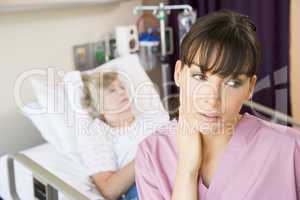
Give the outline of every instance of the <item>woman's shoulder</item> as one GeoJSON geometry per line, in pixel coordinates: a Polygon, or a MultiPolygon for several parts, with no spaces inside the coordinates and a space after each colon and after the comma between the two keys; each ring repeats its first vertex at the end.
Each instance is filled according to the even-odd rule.
{"type": "Polygon", "coordinates": [[[247,114],[248,118],[252,118],[252,119],[256,120],[259,125],[258,133],[263,133],[259,135],[264,136],[267,134],[276,138],[282,142],[295,142],[300,143],[300,130],[295,128],[273,122],[268,121],[250,114],[247,114]]]}
{"type": "Polygon", "coordinates": [[[161,148],[173,148],[175,144],[176,129],[177,121],[175,120],[173,120],[161,126],[152,134],[145,139],[139,144],[139,148],[145,150],[150,151],[157,150],[161,148]]]}

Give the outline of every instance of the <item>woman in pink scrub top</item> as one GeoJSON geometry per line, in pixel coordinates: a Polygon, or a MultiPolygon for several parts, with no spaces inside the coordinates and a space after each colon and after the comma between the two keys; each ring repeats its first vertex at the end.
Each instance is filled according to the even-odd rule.
{"type": "Polygon", "coordinates": [[[259,63],[260,49],[256,34],[256,26],[247,16],[224,10],[206,15],[198,19],[182,42],[180,60],[176,62],[174,77],[176,83],[180,90],[180,100],[179,117],[153,134],[140,144],[135,163],[135,173],[139,199],[144,200],[268,200],[300,200],[300,133],[294,129],[284,126],[273,124],[246,113],[242,115],[240,112],[243,102],[251,98],[256,82],[256,69],[259,63]]]}

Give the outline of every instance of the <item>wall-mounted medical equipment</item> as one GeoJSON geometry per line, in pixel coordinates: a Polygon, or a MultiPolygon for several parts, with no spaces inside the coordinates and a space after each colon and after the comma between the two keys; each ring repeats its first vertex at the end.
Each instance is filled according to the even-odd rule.
{"type": "Polygon", "coordinates": [[[110,33],[109,33],[104,36],[101,40],[89,43],[75,45],[73,48],[73,53],[75,69],[81,71],[92,69],[104,63],[117,57],[116,40],[114,34],[110,33]]]}
{"type": "Polygon", "coordinates": [[[116,32],[115,30],[116,35],[116,39],[117,51],[120,57],[128,54],[136,52],[139,50],[138,35],[137,27],[135,25],[131,25],[129,26],[120,26],[116,27],[116,32]]]}

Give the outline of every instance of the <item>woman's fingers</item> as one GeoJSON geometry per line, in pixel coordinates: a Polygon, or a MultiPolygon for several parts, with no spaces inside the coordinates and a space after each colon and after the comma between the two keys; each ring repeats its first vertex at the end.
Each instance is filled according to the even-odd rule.
{"type": "Polygon", "coordinates": [[[200,133],[201,124],[198,118],[197,113],[189,111],[188,111],[182,106],[180,106],[179,109],[179,124],[184,128],[188,130],[184,132],[186,133],[191,134],[197,133],[196,134],[200,133]]]}
{"type": "Polygon", "coordinates": [[[201,154],[202,156],[201,150],[202,146],[201,137],[199,130],[199,123],[197,123],[197,118],[195,114],[191,113],[185,113],[181,106],[179,112],[179,116],[176,133],[177,131],[176,139],[178,148],[179,160],[181,166],[186,166],[187,170],[195,170],[199,168],[200,168],[201,160],[201,154]]]}

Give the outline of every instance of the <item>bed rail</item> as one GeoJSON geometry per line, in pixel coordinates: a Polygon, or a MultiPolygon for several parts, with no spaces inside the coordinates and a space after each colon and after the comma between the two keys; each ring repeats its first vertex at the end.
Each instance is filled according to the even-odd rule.
{"type": "Polygon", "coordinates": [[[8,171],[9,185],[11,197],[15,200],[19,200],[22,199],[18,196],[16,188],[14,165],[16,161],[31,171],[33,175],[34,181],[34,186],[36,199],[54,200],[58,200],[58,191],[62,193],[71,199],[77,200],[89,200],[89,198],[65,182],[31,159],[27,156],[21,153],[16,154],[8,156],[8,171]],[[43,188],[36,188],[38,184],[40,187],[42,183],[43,188]]]}

